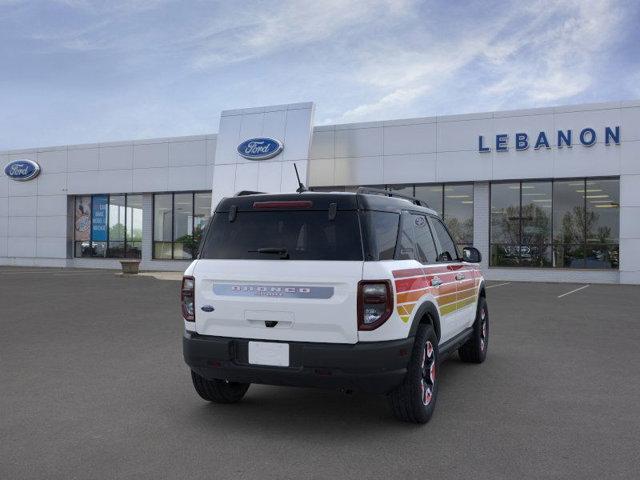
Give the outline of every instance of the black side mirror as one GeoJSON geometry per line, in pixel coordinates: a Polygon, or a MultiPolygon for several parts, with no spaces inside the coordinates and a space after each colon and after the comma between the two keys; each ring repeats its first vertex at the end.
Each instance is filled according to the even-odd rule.
{"type": "Polygon", "coordinates": [[[473,247],[463,247],[463,261],[471,263],[480,263],[482,258],[480,252],[477,248],[473,247]]]}

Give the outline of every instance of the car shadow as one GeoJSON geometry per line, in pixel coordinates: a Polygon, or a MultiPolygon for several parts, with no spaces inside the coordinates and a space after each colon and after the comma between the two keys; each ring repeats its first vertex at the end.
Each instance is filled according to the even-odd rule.
{"type": "MultiPolygon", "coordinates": [[[[243,400],[237,404],[228,405],[207,403],[198,398],[183,411],[188,418],[184,420],[197,425],[234,432],[250,429],[296,435],[305,430],[307,436],[325,437],[327,433],[338,431],[343,435],[346,430],[349,435],[370,437],[383,436],[389,433],[388,427],[404,431],[419,426],[398,421],[394,416],[385,395],[371,395],[359,392],[348,394],[334,390],[307,388],[252,385],[243,400]],[[379,429],[382,424],[388,429],[379,429]]],[[[456,382],[455,377],[463,375],[465,365],[455,357],[442,362],[444,367],[441,373],[441,390],[456,382]]],[[[439,397],[446,393],[441,391],[439,397]]]]}

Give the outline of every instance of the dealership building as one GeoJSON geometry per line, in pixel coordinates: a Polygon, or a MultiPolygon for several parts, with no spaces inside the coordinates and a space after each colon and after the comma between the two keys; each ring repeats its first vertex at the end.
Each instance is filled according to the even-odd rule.
{"type": "Polygon", "coordinates": [[[313,102],[223,111],[217,134],[0,151],[0,265],[118,268],[120,258],[140,258],[142,270],[184,270],[196,251],[202,228],[218,200],[242,190],[273,192],[295,191],[298,186],[293,165],[297,166],[303,181],[314,190],[350,191],[359,186],[370,186],[418,197],[441,214],[459,245],[473,245],[481,251],[483,268],[488,279],[640,284],[640,100],[609,103],[315,126],[313,102]]]}

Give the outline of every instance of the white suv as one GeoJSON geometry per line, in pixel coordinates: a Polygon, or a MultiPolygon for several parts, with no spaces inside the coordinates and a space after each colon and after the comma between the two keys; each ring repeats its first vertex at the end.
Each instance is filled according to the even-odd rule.
{"type": "Polygon", "coordinates": [[[396,417],[408,422],[426,423],[433,413],[438,389],[437,364],[448,354],[456,350],[463,361],[479,363],[485,360],[488,343],[488,314],[483,277],[479,269],[480,253],[473,247],[464,248],[462,258],[444,223],[419,200],[371,189],[361,189],[354,193],[330,193],[258,194],[248,191],[220,201],[204,234],[198,258],[187,268],[182,284],[181,299],[185,330],[183,342],[184,358],[190,368],[194,387],[202,399],[222,403],[238,402],[252,383],[279,385],[325,387],[387,394],[396,417]]]}

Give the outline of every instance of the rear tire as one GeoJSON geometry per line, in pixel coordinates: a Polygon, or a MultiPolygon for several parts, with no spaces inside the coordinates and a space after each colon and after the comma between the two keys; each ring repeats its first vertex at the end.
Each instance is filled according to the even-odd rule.
{"type": "Polygon", "coordinates": [[[473,333],[470,339],[458,349],[459,356],[462,361],[470,363],[482,363],[486,358],[489,339],[489,316],[486,299],[480,296],[478,303],[476,318],[473,327],[473,333]]]}
{"type": "Polygon", "coordinates": [[[402,384],[388,395],[391,407],[395,416],[401,421],[424,424],[429,421],[434,411],[437,396],[438,384],[436,373],[438,358],[438,342],[437,337],[431,325],[420,325],[417,332],[406,376],[402,384]]]}
{"type": "Polygon", "coordinates": [[[239,383],[216,379],[208,380],[191,370],[191,375],[194,388],[201,398],[210,402],[227,404],[239,402],[245,395],[250,385],[249,383],[239,383]]]}

